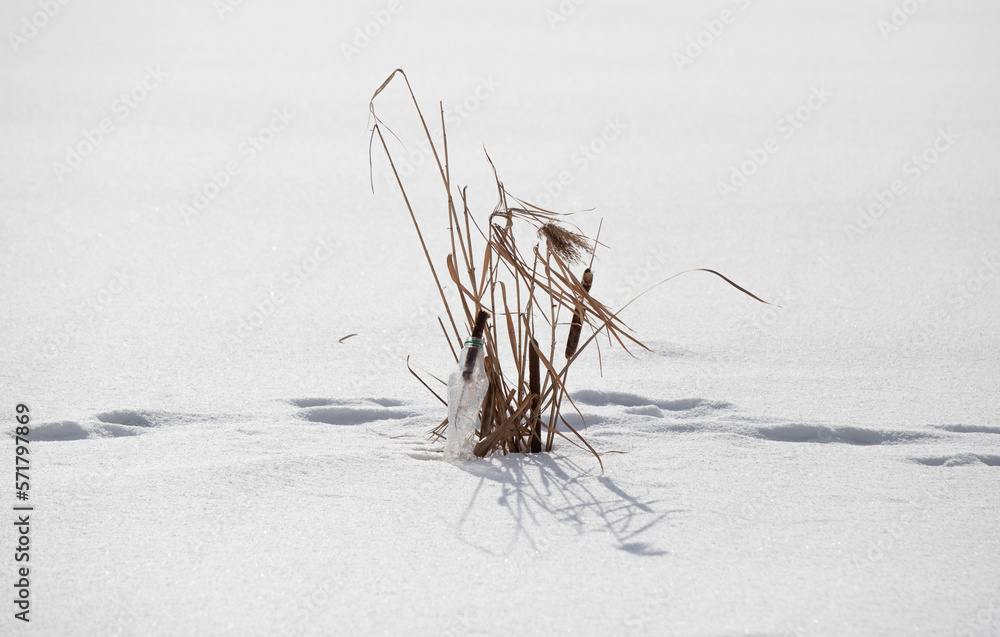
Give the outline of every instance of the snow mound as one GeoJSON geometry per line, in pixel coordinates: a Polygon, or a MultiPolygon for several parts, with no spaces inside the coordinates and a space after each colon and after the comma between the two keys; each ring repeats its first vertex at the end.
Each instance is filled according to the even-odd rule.
{"type": "Polygon", "coordinates": [[[644,405],[646,406],[629,407],[625,409],[626,413],[635,415],[648,416],[658,418],[663,418],[664,416],[663,412],[657,405],[644,405]]]}

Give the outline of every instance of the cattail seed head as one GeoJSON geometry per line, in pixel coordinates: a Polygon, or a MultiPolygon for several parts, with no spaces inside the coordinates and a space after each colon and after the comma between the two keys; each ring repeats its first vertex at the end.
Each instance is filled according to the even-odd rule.
{"type": "Polygon", "coordinates": [[[538,231],[538,235],[545,239],[549,251],[555,254],[568,263],[582,263],[583,256],[591,250],[590,242],[585,236],[568,230],[554,223],[550,222],[542,225],[538,231]]]}

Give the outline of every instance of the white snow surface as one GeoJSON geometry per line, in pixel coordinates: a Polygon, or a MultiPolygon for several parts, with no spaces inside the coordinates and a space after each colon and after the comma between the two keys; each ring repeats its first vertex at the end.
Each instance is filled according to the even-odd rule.
{"type": "MultiPolygon", "coordinates": [[[[169,0],[48,3],[8,0],[0,9],[7,47],[0,50],[0,318],[0,390],[3,427],[0,534],[2,635],[1000,635],[1000,94],[1000,5],[991,0],[652,2],[244,2],[169,0]],[[445,378],[454,364],[435,320],[440,306],[413,228],[382,154],[373,152],[374,195],[369,180],[368,99],[396,67],[404,67],[427,115],[447,109],[451,176],[482,220],[496,202],[485,146],[510,192],[568,212],[591,235],[604,219],[592,293],[615,307],[660,278],[690,267],[716,268],[781,308],[760,305],[704,272],[686,275],[649,293],[621,314],[650,351],[588,350],[569,375],[581,427],[604,461],[560,440],[553,453],[448,464],[424,434],[444,418],[444,407],[411,377],[399,359],[352,333],[364,334],[445,378]],[[31,623],[14,620],[14,405],[31,407],[31,623]],[[58,176],[54,167],[105,121],[106,133],[77,167],[58,176]],[[763,151],[767,161],[724,197],[718,185],[763,151]],[[59,10],[19,46],[12,37],[48,4],[59,10]],[[351,56],[343,48],[366,29],[377,36],[351,56]],[[196,215],[186,208],[200,191],[218,195],[196,215]],[[691,38],[708,44],[679,68],[691,38]],[[869,206],[881,213],[849,231],[869,206]]],[[[379,99],[380,113],[419,163],[406,181],[440,271],[448,245],[440,181],[421,151],[409,98],[398,78],[379,99]]]]}

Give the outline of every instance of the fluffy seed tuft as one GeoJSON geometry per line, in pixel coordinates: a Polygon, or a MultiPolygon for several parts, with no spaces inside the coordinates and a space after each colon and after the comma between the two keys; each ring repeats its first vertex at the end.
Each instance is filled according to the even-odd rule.
{"type": "Polygon", "coordinates": [[[550,222],[542,225],[538,231],[539,237],[544,238],[549,251],[557,255],[569,264],[577,264],[582,262],[584,256],[591,251],[591,244],[589,239],[581,234],[570,231],[554,223],[550,222]]]}

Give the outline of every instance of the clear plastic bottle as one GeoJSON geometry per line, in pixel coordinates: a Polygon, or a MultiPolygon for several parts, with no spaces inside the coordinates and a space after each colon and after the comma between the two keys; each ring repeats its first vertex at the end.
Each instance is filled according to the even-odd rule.
{"type": "Polygon", "coordinates": [[[448,386],[448,423],[444,453],[444,461],[474,460],[474,449],[476,442],[476,430],[477,418],[489,387],[489,381],[486,375],[484,360],[485,353],[480,323],[485,324],[485,316],[482,321],[477,320],[477,328],[470,339],[466,342],[461,354],[458,367],[449,377],[448,386]]]}

